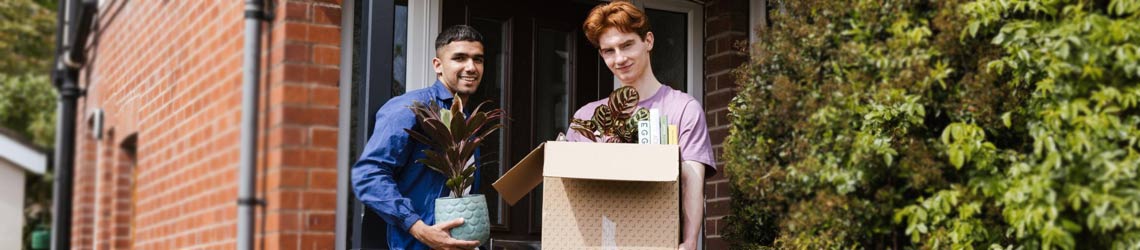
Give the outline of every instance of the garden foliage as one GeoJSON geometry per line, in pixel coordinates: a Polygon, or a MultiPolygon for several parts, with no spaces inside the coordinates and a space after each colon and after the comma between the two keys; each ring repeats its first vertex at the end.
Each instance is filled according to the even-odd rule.
{"type": "Polygon", "coordinates": [[[859,0],[845,1],[801,0],[769,2],[771,26],[762,28],[757,42],[749,47],[750,60],[735,71],[740,93],[730,104],[732,127],[725,145],[726,171],[733,189],[733,211],[724,234],[738,248],[842,249],[1140,249],[1140,68],[1140,0],[987,0],[905,1],[859,0]]]}

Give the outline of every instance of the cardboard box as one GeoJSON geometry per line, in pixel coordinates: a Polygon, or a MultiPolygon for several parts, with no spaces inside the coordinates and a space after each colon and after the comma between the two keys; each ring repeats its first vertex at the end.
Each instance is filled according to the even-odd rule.
{"type": "Polygon", "coordinates": [[[503,199],[513,205],[541,183],[543,187],[542,244],[543,249],[676,249],[679,243],[680,226],[679,149],[676,145],[595,143],[551,141],[539,146],[492,185],[503,199]]]}

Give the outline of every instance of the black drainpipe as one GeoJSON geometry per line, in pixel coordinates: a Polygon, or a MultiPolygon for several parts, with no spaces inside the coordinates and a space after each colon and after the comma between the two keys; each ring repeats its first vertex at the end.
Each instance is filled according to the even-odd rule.
{"type": "Polygon", "coordinates": [[[53,195],[52,222],[52,249],[59,250],[70,249],[72,212],[73,174],[74,167],[77,111],[77,101],[86,93],[79,86],[78,81],[79,71],[86,60],[85,46],[90,33],[96,7],[95,0],[67,0],[60,3],[58,16],[56,61],[53,71],[53,81],[59,94],[55,152],[54,156],[56,165],[53,195]]]}

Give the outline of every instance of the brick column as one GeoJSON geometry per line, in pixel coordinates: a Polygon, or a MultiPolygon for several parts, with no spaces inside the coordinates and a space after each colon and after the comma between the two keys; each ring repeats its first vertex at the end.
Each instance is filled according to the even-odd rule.
{"type": "Polygon", "coordinates": [[[264,216],[266,222],[264,230],[259,232],[266,240],[266,249],[333,249],[335,236],[337,127],[339,106],[339,54],[341,9],[339,0],[290,0],[279,2],[276,19],[270,27],[269,41],[268,76],[265,85],[268,90],[266,105],[268,119],[261,132],[266,136],[264,149],[267,154],[264,171],[259,173],[265,181],[264,197],[268,202],[264,216]]]}
{"type": "Polygon", "coordinates": [[[115,158],[116,153],[114,141],[113,133],[108,133],[105,139],[99,141],[99,150],[100,154],[95,175],[95,187],[94,191],[95,201],[94,249],[110,249],[111,244],[113,221],[112,222],[113,190],[113,168],[116,163],[115,158]]]}
{"type": "Polygon", "coordinates": [[[735,84],[731,71],[747,59],[746,55],[738,49],[737,44],[748,39],[748,30],[749,8],[748,1],[714,0],[706,2],[705,8],[705,87],[705,106],[709,131],[720,172],[706,182],[706,249],[727,249],[727,244],[721,239],[720,230],[724,225],[721,219],[730,213],[730,188],[723,170],[724,164],[722,143],[728,134],[730,123],[728,119],[728,102],[736,95],[735,84]]]}
{"type": "MultiPolygon", "coordinates": [[[[96,142],[90,139],[89,129],[85,119],[86,115],[81,112],[77,121],[76,136],[76,158],[73,173],[73,205],[72,209],[71,246],[73,250],[92,249],[94,227],[95,203],[95,174],[99,149],[96,142]]],[[[81,103],[78,110],[85,110],[85,105],[81,103]]]]}
{"type": "Polygon", "coordinates": [[[135,190],[134,185],[134,169],[137,164],[137,159],[135,153],[134,139],[127,139],[130,141],[121,141],[115,151],[115,165],[112,170],[111,180],[109,184],[114,186],[111,193],[112,197],[110,204],[109,225],[107,229],[110,233],[109,241],[112,249],[129,249],[132,244],[131,239],[134,204],[133,194],[135,190]]]}

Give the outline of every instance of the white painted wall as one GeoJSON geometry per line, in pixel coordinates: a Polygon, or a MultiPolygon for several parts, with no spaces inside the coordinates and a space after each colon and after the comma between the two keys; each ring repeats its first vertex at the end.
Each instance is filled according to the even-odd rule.
{"type": "Polygon", "coordinates": [[[6,161],[0,160],[0,221],[5,222],[0,224],[0,249],[21,249],[22,243],[22,228],[24,224],[25,174],[24,169],[10,164],[6,161]]]}

